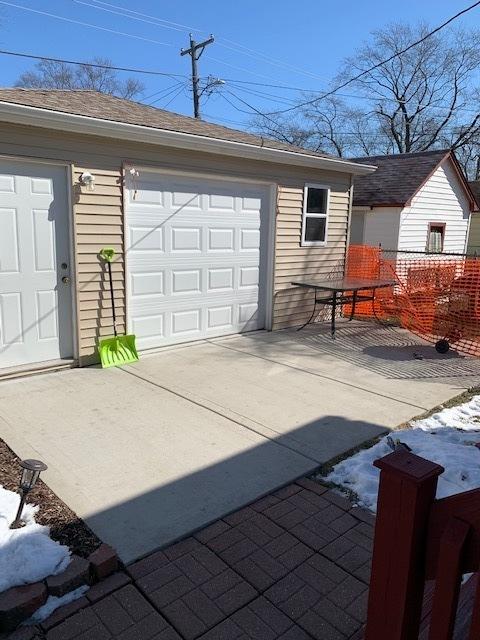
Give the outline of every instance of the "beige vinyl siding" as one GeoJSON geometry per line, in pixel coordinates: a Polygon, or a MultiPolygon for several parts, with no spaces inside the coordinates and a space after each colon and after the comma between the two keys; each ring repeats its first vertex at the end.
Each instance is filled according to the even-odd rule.
{"type": "Polygon", "coordinates": [[[74,213],[77,259],[78,330],[80,335],[79,354],[81,359],[96,359],[95,348],[99,337],[113,335],[112,310],[111,306],[108,273],[98,255],[100,249],[105,246],[114,248],[117,255],[112,266],[112,275],[118,331],[125,332],[125,281],[123,251],[123,209],[122,200],[123,194],[120,168],[116,170],[95,170],[95,188],[93,192],[82,187],[79,180],[84,171],[93,171],[89,167],[75,166],[73,175],[74,213]]]}
{"type": "Polygon", "coordinates": [[[122,201],[123,165],[155,166],[173,170],[209,172],[227,177],[257,180],[282,185],[279,189],[274,277],[275,285],[274,328],[299,323],[308,313],[310,296],[291,288],[290,281],[303,275],[325,275],[343,267],[348,213],[349,175],[331,171],[325,171],[182,150],[91,136],[65,133],[27,126],[0,124],[0,155],[67,162],[73,167],[72,197],[75,228],[76,294],[77,308],[78,352],[82,366],[97,361],[96,347],[99,337],[112,334],[111,309],[107,276],[98,258],[98,252],[104,245],[113,247],[118,255],[113,267],[116,304],[120,331],[125,331],[125,281],[123,251],[123,212],[122,201]],[[303,189],[306,182],[332,185],[330,207],[328,247],[300,247],[303,189]],[[88,191],[78,183],[79,177],[85,169],[95,176],[95,191],[88,191]]]}
{"type": "Polygon", "coordinates": [[[468,245],[468,253],[477,253],[477,255],[480,255],[480,213],[472,214],[469,232],[468,245]]]}
{"type": "Polygon", "coordinates": [[[310,277],[330,277],[343,274],[347,241],[350,197],[350,184],[347,176],[341,176],[329,180],[331,189],[328,216],[328,228],[327,243],[325,247],[301,246],[301,238],[304,183],[298,183],[294,186],[278,186],[277,202],[274,290],[274,308],[273,329],[302,324],[307,320],[313,309],[313,293],[291,285],[294,280],[310,277]],[[338,182],[343,177],[345,182],[338,182]]]}

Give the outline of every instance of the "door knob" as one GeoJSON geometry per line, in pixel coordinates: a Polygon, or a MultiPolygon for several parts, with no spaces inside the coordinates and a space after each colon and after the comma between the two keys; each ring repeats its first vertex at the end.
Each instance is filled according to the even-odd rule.
{"type": "Polygon", "coordinates": [[[62,278],[62,282],[66,285],[70,284],[70,277],[66,276],[65,276],[63,277],[62,278]]]}

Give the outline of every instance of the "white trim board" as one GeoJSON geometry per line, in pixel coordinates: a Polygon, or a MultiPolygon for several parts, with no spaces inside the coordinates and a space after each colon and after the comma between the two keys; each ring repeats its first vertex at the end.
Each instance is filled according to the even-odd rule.
{"type": "Polygon", "coordinates": [[[0,120],[13,123],[84,134],[155,144],[183,149],[202,151],[269,162],[336,171],[357,175],[365,175],[377,170],[374,165],[365,165],[334,158],[313,156],[305,153],[268,148],[246,143],[163,129],[114,121],[0,101],[0,120]]]}

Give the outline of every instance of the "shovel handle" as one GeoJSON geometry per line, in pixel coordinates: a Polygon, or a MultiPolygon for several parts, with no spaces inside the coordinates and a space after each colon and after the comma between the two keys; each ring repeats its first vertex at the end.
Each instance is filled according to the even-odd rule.
{"type": "Polygon", "coordinates": [[[112,274],[111,261],[107,260],[109,278],[111,298],[112,312],[113,325],[114,331],[114,336],[117,337],[116,320],[115,306],[114,299],[113,281],[112,274]]]}

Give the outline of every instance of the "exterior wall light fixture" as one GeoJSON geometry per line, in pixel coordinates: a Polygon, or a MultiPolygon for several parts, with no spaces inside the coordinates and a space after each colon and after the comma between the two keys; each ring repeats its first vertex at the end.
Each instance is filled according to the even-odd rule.
{"type": "Polygon", "coordinates": [[[86,171],[81,174],[79,181],[80,179],[80,184],[90,191],[93,191],[95,187],[95,176],[93,176],[90,172],[86,171]]]}

